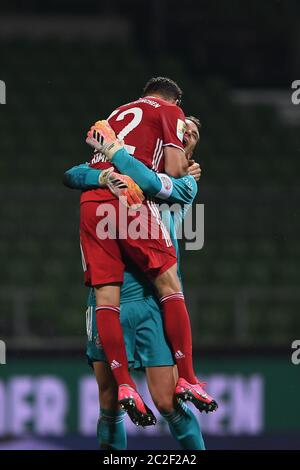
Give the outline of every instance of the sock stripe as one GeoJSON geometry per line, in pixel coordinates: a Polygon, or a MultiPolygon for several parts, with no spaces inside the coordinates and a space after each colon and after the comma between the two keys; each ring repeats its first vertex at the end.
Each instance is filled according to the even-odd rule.
{"type": "Polygon", "coordinates": [[[179,405],[182,411],[186,413],[189,408],[188,407],[186,403],[181,400],[179,400],[179,405]]]}
{"type": "Polygon", "coordinates": [[[100,310],[110,310],[114,311],[118,313],[120,313],[120,309],[121,308],[112,306],[106,305],[100,305],[102,306],[97,306],[95,310],[96,310],[96,312],[100,310]]]}
{"type": "Polygon", "coordinates": [[[181,410],[176,410],[170,413],[161,413],[162,416],[169,422],[174,424],[179,423],[182,419],[183,418],[181,410]]]}
{"type": "Polygon", "coordinates": [[[111,417],[103,415],[100,415],[100,420],[110,423],[115,423],[117,424],[123,422],[125,418],[126,414],[125,412],[122,416],[115,417],[111,417]]]}
{"type": "Polygon", "coordinates": [[[160,298],[160,303],[162,303],[171,300],[184,300],[184,296],[182,292],[177,292],[179,293],[176,293],[164,296],[160,298]]]}
{"type": "Polygon", "coordinates": [[[182,409],[181,403],[179,403],[179,408],[170,413],[160,413],[165,418],[167,422],[172,435],[177,441],[183,449],[190,450],[205,450],[205,446],[202,435],[197,418],[194,415],[188,407],[186,410],[182,409]]]}

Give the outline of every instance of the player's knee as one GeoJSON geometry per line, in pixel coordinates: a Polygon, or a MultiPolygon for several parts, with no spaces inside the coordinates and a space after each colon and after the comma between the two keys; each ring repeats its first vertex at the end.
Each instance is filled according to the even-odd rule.
{"type": "Polygon", "coordinates": [[[108,410],[117,409],[118,407],[118,392],[117,388],[110,386],[104,386],[100,388],[99,389],[99,394],[100,404],[102,408],[108,410]]]}
{"type": "Polygon", "coordinates": [[[173,396],[164,396],[160,397],[154,398],[154,402],[156,407],[159,412],[164,414],[173,412],[174,410],[174,405],[173,396]]]}
{"type": "Polygon", "coordinates": [[[114,408],[118,401],[118,388],[116,383],[112,380],[107,379],[103,376],[100,380],[97,378],[98,387],[99,391],[99,397],[102,408],[106,409],[110,409],[114,408]]]}

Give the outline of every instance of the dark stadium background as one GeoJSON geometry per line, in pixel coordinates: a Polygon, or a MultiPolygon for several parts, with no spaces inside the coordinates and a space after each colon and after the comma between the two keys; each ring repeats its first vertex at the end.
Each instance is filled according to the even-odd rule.
{"type": "MultiPolygon", "coordinates": [[[[300,78],[300,4],[295,0],[270,0],[249,2],[205,0],[178,2],[170,0],[42,1],[1,0],[0,21],[0,79],[6,83],[6,104],[0,107],[0,221],[1,284],[0,289],[0,339],[6,342],[6,365],[0,365],[0,448],[97,448],[94,432],[97,415],[97,398],[91,374],[85,362],[85,310],[86,292],[83,286],[78,238],[78,194],[62,186],[62,174],[69,166],[89,160],[89,152],[84,140],[86,130],[95,120],[106,117],[117,105],[138,98],[144,84],[151,76],[164,75],[175,79],[184,90],[183,107],[186,113],[198,116],[202,122],[201,143],[196,153],[203,171],[196,202],[205,204],[205,242],[203,250],[182,252],[182,268],[193,328],[194,354],[199,373],[208,379],[210,392],[215,394],[221,405],[215,416],[199,417],[209,449],[294,449],[300,447],[300,366],[292,362],[292,343],[300,338],[299,291],[300,105],[292,104],[292,82],[300,78]]],[[[129,426],[129,444],[131,448],[176,449],[176,444],[161,421],[155,429],[143,431],[129,426]]]]}

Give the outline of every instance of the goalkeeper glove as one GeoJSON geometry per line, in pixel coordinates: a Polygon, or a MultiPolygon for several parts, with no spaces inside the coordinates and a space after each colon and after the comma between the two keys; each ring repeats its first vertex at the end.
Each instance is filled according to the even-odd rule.
{"type": "Polygon", "coordinates": [[[113,130],[107,121],[103,120],[101,121],[97,121],[90,129],[87,134],[86,143],[91,146],[98,151],[104,154],[107,158],[110,161],[115,153],[124,146],[122,142],[118,140],[113,130]]]}
{"type": "Polygon", "coordinates": [[[99,177],[99,183],[101,187],[106,187],[126,206],[131,209],[135,210],[139,208],[142,204],[144,197],[143,193],[139,186],[135,183],[133,179],[126,175],[123,175],[115,172],[113,167],[111,167],[102,171],[99,177]]]}

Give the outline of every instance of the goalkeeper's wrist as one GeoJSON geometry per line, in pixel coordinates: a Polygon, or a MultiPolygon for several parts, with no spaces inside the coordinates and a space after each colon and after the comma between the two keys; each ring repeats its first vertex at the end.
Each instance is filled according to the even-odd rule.
{"type": "Polygon", "coordinates": [[[111,160],[116,152],[120,150],[123,146],[117,139],[116,141],[108,143],[103,145],[102,152],[103,153],[104,153],[108,160],[111,160]]]}
{"type": "Polygon", "coordinates": [[[109,174],[113,171],[113,167],[110,167],[110,168],[103,170],[102,169],[98,177],[99,187],[103,188],[106,187],[108,179],[109,174]]]}

